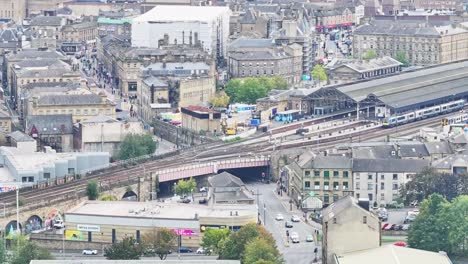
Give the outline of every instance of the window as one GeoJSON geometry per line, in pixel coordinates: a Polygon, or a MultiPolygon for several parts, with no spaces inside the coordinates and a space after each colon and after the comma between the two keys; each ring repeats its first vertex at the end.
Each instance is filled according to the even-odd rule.
{"type": "Polygon", "coordinates": [[[385,200],[385,196],[384,193],[381,193],[380,201],[381,200],[385,200]]]}
{"type": "Polygon", "coordinates": [[[329,182],[324,182],[324,190],[329,190],[329,182]]]}
{"type": "Polygon", "coordinates": [[[393,180],[398,180],[398,175],[397,174],[393,174],[393,180]]]}
{"type": "Polygon", "coordinates": [[[360,190],[360,184],[358,181],[356,184],[356,190],[360,190]]]}
{"type": "Polygon", "coordinates": [[[333,171],[333,176],[335,177],[339,177],[339,171],[333,171]]]}
{"type": "Polygon", "coordinates": [[[339,182],[333,182],[333,190],[339,190],[339,182]]]}
{"type": "Polygon", "coordinates": [[[128,85],[128,91],[137,91],[137,83],[135,82],[129,82],[128,85]]]}
{"type": "Polygon", "coordinates": [[[329,203],[329,194],[325,194],[324,197],[324,203],[327,204],[329,203]]]}
{"type": "Polygon", "coordinates": [[[360,174],[358,172],[356,175],[356,180],[360,180],[360,174]]]}
{"type": "Polygon", "coordinates": [[[343,171],[343,178],[348,178],[348,173],[350,172],[346,171],[343,171]]]}
{"type": "Polygon", "coordinates": [[[398,184],[394,183],[392,187],[393,190],[398,190],[398,184]]]}
{"type": "Polygon", "coordinates": [[[305,188],[310,188],[310,181],[305,181],[305,188]]]}
{"type": "Polygon", "coordinates": [[[379,189],[384,190],[385,188],[384,184],[385,186],[385,184],[382,182],[380,187],[382,187],[379,189]]]}
{"type": "Polygon", "coordinates": [[[360,199],[360,194],[358,192],[356,195],[357,200],[358,199],[360,199]]]}
{"type": "Polygon", "coordinates": [[[383,173],[381,176],[381,180],[384,180],[385,176],[383,173]]]}
{"type": "Polygon", "coordinates": [[[335,218],[333,218],[333,224],[336,224],[337,223],[337,219],[335,218]]]}
{"type": "Polygon", "coordinates": [[[330,178],[330,172],[328,171],[324,171],[324,178],[330,178]]]}
{"type": "Polygon", "coordinates": [[[373,190],[373,183],[368,183],[368,190],[373,190]]]}
{"type": "Polygon", "coordinates": [[[347,190],[349,186],[348,187],[348,182],[344,182],[342,183],[343,185],[343,190],[347,190]]]}
{"type": "Polygon", "coordinates": [[[320,177],[320,171],[316,170],[314,172],[314,176],[316,177],[320,177]]]}
{"type": "Polygon", "coordinates": [[[338,194],[334,194],[333,197],[333,202],[335,202],[339,200],[339,198],[338,194]]]}
{"type": "Polygon", "coordinates": [[[368,194],[369,201],[372,201],[373,199],[373,195],[372,194],[368,194]]]}
{"type": "Polygon", "coordinates": [[[34,177],[28,177],[28,182],[34,182],[34,177]]]}
{"type": "Polygon", "coordinates": [[[319,190],[320,188],[320,182],[319,181],[315,181],[314,184],[314,188],[315,190],[319,190]]]}
{"type": "Polygon", "coordinates": [[[363,224],[367,224],[367,216],[363,216],[363,224]]]}
{"type": "Polygon", "coordinates": [[[305,171],[305,177],[310,177],[310,171],[305,171]]]}
{"type": "Polygon", "coordinates": [[[371,174],[368,175],[368,180],[372,180],[373,179],[373,175],[371,174]]]}
{"type": "Polygon", "coordinates": [[[22,177],[22,182],[27,182],[27,177],[22,177]]]}

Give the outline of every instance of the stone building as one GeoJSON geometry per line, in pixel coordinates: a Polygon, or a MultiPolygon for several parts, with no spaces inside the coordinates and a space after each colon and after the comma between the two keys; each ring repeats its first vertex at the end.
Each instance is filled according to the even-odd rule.
{"type": "Polygon", "coordinates": [[[208,132],[212,132],[214,133],[222,131],[220,129],[221,113],[205,107],[197,106],[191,106],[187,107],[181,107],[182,119],[182,127],[197,132],[201,131],[208,132]]]}
{"type": "Polygon", "coordinates": [[[263,39],[237,39],[230,44],[228,54],[229,77],[232,78],[258,77],[263,76],[281,76],[290,84],[301,82],[302,72],[302,47],[297,43],[283,46],[277,46],[273,40],[263,39]]]}
{"type": "Polygon", "coordinates": [[[20,24],[21,21],[27,16],[26,9],[27,4],[28,0],[0,0],[0,17],[6,19],[10,19],[20,24]]]}
{"type": "Polygon", "coordinates": [[[33,138],[37,141],[37,146],[39,151],[43,149],[45,146],[49,146],[57,152],[69,152],[73,151],[73,128],[72,115],[66,115],[55,114],[51,115],[32,115],[27,117],[26,122],[25,131],[33,138]]]}
{"type": "Polygon", "coordinates": [[[91,43],[95,43],[98,35],[97,28],[97,22],[93,21],[87,21],[89,22],[84,22],[67,25],[62,28],[61,33],[61,40],[67,42],[78,42],[91,43]]]}
{"type": "Polygon", "coordinates": [[[376,21],[369,25],[364,25],[356,29],[354,33],[353,48],[353,56],[358,59],[362,59],[368,50],[375,50],[378,56],[388,56],[395,57],[398,51],[404,54],[411,65],[430,65],[453,62],[468,59],[468,30],[455,26],[433,26],[419,23],[401,22],[376,21]]]}
{"type": "Polygon", "coordinates": [[[330,205],[330,206],[323,210],[322,227],[323,234],[322,251],[322,263],[327,264],[336,264],[335,258],[344,254],[357,251],[375,248],[381,246],[380,237],[380,222],[377,216],[369,211],[369,201],[355,199],[351,196],[347,196],[330,205]]]}
{"type": "Polygon", "coordinates": [[[49,48],[54,49],[58,46],[57,43],[60,39],[62,35],[61,32],[66,23],[66,19],[62,17],[56,16],[37,16],[29,21],[29,27],[32,33],[31,36],[31,48],[49,48]]]}
{"type": "Polygon", "coordinates": [[[7,109],[5,105],[2,104],[0,107],[0,133],[7,134],[11,132],[12,130],[12,118],[7,109]]]}

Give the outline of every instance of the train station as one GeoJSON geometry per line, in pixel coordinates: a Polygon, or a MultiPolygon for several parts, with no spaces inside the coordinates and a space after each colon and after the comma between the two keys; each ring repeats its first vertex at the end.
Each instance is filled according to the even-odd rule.
{"type": "Polygon", "coordinates": [[[416,70],[384,78],[377,79],[356,83],[329,86],[323,87],[305,97],[303,100],[308,102],[309,107],[309,113],[317,116],[326,115],[358,108],[364,113],[370,111],[372,116],[383,118],[390,116],[456,101],[461,99],[468,100],[468,89],[466,85],[468,82],[468,60],[463,62],[453,63],[416,70]]]}

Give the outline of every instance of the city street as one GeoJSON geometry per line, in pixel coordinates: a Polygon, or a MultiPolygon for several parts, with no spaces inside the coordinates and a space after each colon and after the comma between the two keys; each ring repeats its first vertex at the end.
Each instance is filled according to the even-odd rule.
{"type": "Polygon", "coordinates": [[[247,188],[254,191],[255,194],[260,194],[258,198],[260,206],[260,216],[262,224],[266,224],[266,228],[270,231],[277,242],[278,248],[283,255],[286,263],[303,264],[315,263],[313,262],[315,255],[313,250],[317,247],[317,252],[321,253],[321,247],[317,246],[315,242],[306,242],[305,239],[308,234],[314,234],[314,229],[311,225],[304,223],[303,218],[300,212],[294,208],[292,212],[288,210],[289,204],[285,203],[285,201],[289,201],[283,193],[283,199],[280,199],[275,192],[275,184],[253,183],[247,184],[247,188]],[[286,230],[289,230],[289,233],[298,232],[300,243],[294,244],[287,240],[286,230]],[[285,221],[291,222],[291,215],[296,215],[300,217],[302,221],[294,223],[292,228],[285,228],[285,221]],[[285,219],[282,221],[278,221],[274,219],[278,213],[282,214],[285,219]],[[266,204],[265,210],[264,208],[264,204],[266,204]]]}

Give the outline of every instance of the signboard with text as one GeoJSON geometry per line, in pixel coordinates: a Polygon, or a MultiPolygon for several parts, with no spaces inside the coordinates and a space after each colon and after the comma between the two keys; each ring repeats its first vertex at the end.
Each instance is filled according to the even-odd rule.
{"type": "Polygon", "coordinates": [[[78,224],[77,226],[77,230],[81,231],[90,232],[100,232],[100,226],[94,225],[90,225],[78,224]]]}

